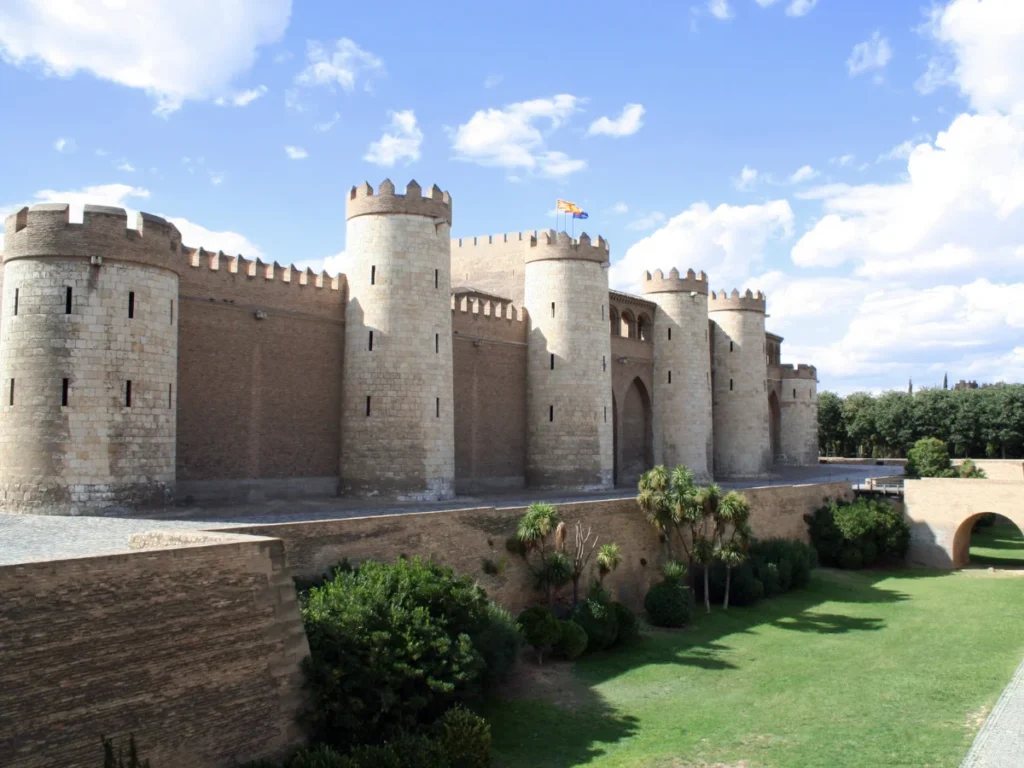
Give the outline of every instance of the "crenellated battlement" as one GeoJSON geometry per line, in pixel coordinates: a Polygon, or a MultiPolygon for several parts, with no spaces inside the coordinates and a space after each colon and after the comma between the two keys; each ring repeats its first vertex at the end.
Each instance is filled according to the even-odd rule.
{"type": "Polygon", "coordinates": [[[724,290],[716,292],[712,291],[709,295],[708,312],[727,311],[751,311],[764,313],[766,309],[766,295],[760,291],[754,293],[748,288],[742,295],[736,288],[729,293],[724,290]]]}
{"type": "Polygon", "coordinates": [[[275,262],[267,263],[258,258],[254,260],[238,255],[229,256],[222,251],[208,251],[203,248],[193,248],[183,247],[182,252],[189,267],[193,269],[205,269],[211,272],[221,272],[253,278],[262,278],[265,282],[278,284],[284,286],[301,286],[338,291],[344,289],[345,277],[341,274],[332,277],[327,271],[317,273],[309,269],[301,270],[293,264],[285,267],[275,262]]]}
{"type": "Polygon", "coordinates": [[[660,268],[653,273],[645,271],[642,291],[645,295],[654,293],[675,292],[698,293],[706,296],[709,291],[707,274],[703,271],[695,273],[693,269],[688,269],[685,276],[680,276],[679,270],[673,267],[666,277],[660,268]]]}
{"type": "Polygon", "coordinates": [[[521,307],[517,308],[511,301],[503,301],[475,296],[469,293],[463,294],[456,293],[452,295],[451,308],[453,312],[467,313],[494,320],[524,321],[526,317],[525,309],[521,307]]]}
{"type": "Polygon", "coordinates": [[[539,232],[531,238],[525,260],[528,263],[539,261],[560,259],[592,261],[604,264],[610,260],[610,244],[600,236],[594,242],[585,231],[577,239],[573,239],[568,233],[546,230],[539,232]]]}
{"type": "Polygon", "coordinates": [[[791,379],[817,380],[817,376],[816,367],[812,365],[802,364],[795,366],[791,363],[777,366],[782,380],[791,379]]]}
{"type": "Polygon", "coordinates": [[[538,235],[536,231],[528,231],[524,232],[517,232],[452,239],[452,243],[453,247],[475,247],[483,245],[500,245],[510,243],[517,243],[527,244],[538,235]]]}
{"type": "Polygon", "coordinates": [[[395,186],[390,179],[385,179],[379,186],[376,194],[368,182],[351,188],[346,205],[346,218],[351,219],[365,215],[408,214],[443,220],[452,225],[452,200],[448,191],[443,191],[435,184],[425,192],[415,180],[410,181],[406,188],[405,195],[397,194],[395,186]]]}
{"type": "Polygon", "coordinates": [[[65,203],[41,204],[19,210],[6,219],[6,232],[3,262],[23,258],[46,257],[87,258],[95,264],[102,264],[103,259],[144,264],[181,273],[181,235],[177,228],[163,218],[146,213],[137,213],[135,229],[128,228],[128,213],[121,208],[85,204],[82,223],[70,223],[70,206],[65,203]]]}

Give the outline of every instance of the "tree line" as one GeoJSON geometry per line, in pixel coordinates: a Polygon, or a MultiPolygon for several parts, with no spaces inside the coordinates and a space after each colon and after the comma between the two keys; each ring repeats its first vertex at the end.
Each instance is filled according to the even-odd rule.
{"type": "Polygon", "coordinates": [[[819,449],[822,456],[881,458],[903,458],[916,441],[923,438],[938,438],[947,444],[953,456],[967,458],[1024,458],[1024,384],[997,384],[974,389],[953,390],[942,388],[921,389],[915,392],[891,391],[878,395],[857,391],[842,398],[832,392],[821,392],[818,399],[819,449]]]}

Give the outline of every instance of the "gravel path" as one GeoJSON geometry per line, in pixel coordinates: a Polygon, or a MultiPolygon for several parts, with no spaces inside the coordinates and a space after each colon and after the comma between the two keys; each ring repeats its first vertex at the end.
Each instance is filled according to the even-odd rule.
{"type": "Polygon", "coordinates": [[[1024,764],[1024,660],[983,725],[976,738],[969,753],[961,764],[961,768],[1021,768],[1024,764]]]}

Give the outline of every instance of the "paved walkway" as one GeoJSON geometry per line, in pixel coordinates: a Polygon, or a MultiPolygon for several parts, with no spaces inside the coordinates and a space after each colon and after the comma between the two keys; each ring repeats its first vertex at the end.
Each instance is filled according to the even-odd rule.
{"type": "MultiPolygon", "coordinates": [[[[161,529],[195,529],[426,512],[486,506],[503,507],[525,506],[534,501],[560,503],[635,497],[634,487],[600,492],[530,491],[521,489],[498,494],[463,496],[444,502],[396,502],[384,499],[323,498],[292,500],[276,500],[240,505],[210,506],[180,506],[145,512],[146,517],[73,517],[0,514],[0,565],[80,557],[126,551],[132,534],[161,529]]],[[[857,485],[869,477],[894,474],[893,467],[830,464],[807,467],[779,467],[766,479],[720,483],[725,490],[774,485],[843,482],[857,485]]]]}
{"type": "Polygon", "coordinates": [[[979,732],[970,751],[962,763],[960,768],[1021,768],[1024,764],[1024,661],[1022,661],[1010,683],[1003,693],[979,732]]]}

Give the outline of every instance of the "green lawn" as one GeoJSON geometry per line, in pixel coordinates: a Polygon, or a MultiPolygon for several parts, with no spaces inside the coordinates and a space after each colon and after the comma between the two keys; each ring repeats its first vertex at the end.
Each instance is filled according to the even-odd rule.
{"type": "MultiPolygon", "coordinates": [[[[958,766],[984,718],[1024,655],[1024,577],[976,571],[949,573],[910,569],[896,572],[848,572],[818,570],[809,588],[747,608],[719,609],[684,631],[648,630],[636,646],[584,659],[573,667],[548,665],[545,674],[563,677],[554,686],[548,678],[544,698],[524,695],[491,704],[487,714],[493,729],[496,765],[505,768],[565,767],[581,765],[689,768],[716,764],[805,768],[958,766]]],[[[526,669],[519,678],[535,676],[539,671],[526,669]]]]}
{"type": "Polygon", "coordinates": [[[971,564],[1008,568],[1024,568],[1024,537],[1014,524],[1006,522],[998,522],[994,525],[980,528],[972,534],[970,552],[971,564]]]}

